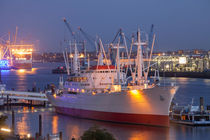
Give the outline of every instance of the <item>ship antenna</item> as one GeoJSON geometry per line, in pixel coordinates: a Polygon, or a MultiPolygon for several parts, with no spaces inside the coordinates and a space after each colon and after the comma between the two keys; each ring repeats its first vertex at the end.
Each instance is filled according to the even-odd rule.
{"type": "Polygon", "coordinates": [[[142,82],[142,65],[143,67],[142,63],[143,65],[142,60],[142,50],[141,45],[140,32],[140,28],[138,28],[137,37],[137,75],[138,73],[137,77],[138,75],[137,80],[138,84],[141,84],[142,82]]]}
{"type": "Polygon", "coordinates": [[[155,35],[154,33],[152,45],[150,53],[149,62],[147,69],[147,73],[146,74],[145,79],[147,82],[148,77],[149,69],[152,57],[152,54],[154,46],[155,39],[155,35]]]}
{"type": "Polygon", "coordinates": [[[117,44],[117,59],[116,57],[117,61],[117,79],[118,83],[116,84],[120,84],[120,54],[119,50],[120,38],[119,39],[119,40],[117,44]]]}

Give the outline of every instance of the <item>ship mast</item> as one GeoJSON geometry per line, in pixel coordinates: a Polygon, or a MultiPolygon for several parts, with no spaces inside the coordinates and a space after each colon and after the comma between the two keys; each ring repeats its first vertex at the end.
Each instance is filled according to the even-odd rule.
{"type": "Polygon", "coordinates": [[[103,53],[101,43],[100,41],[100,49],[99,47],[100,50],[98,58],[98,65],[103,65],[103,61],[104,57],[103,59],[103,53]]]}
{"type": "Polygon", "coordinates": [[[117,44],[117,54],[116,58],[117,62],[117,84],[120,85],[120,53],[119,48],[120,38],[119,41],[117,44]]]}
{"type": "Polygon", "coordinates": [[[142,76],[143,62],[142,51],[141,44],[140,33],[140,29],[138,29],[137,36],[137,44],[136,42],[137,46],[137,73],[138,77],[137,75],[137,81],[138,85],[141,85],[142,83],[142,76]]]}
{"type": "Polygon", "coordinates": [[[78,59],[78,52],[76,43],[74,43],[74,50],[73,63],[73,73],[75,73],[75,74],[79,72],[78,59]]]}

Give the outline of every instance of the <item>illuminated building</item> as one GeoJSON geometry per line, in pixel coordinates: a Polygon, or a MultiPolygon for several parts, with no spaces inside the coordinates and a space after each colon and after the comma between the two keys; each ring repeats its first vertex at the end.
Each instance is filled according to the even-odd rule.
{"type": "Polygon", "coordinates": [[[160,71],[177,72],[202,72],[206,70],[210,69],[210,65],[209,64],[210,62],[209,55],[180,55],[182,56],[176,55],[167,55],[163,56],[157,56],[152,59],[152,63],[154,64],[151,69],[153,70],[157,69],[160,71]]]}

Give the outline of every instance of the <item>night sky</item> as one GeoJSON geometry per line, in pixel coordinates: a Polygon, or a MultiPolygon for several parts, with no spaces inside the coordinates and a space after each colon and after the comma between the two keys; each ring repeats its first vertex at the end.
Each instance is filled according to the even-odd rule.
{"type": "Polygon", "coordinates": [[[122,28],[125,33],[129,36],[136,31],[136,30],[139,25],[142,30],[149,32],[152,23],[154,25],[157,38],[155,47],[156,51],[186,49],[201,49],[210,50],[210,0],[130,0],[11,0],[0,0],[0,36],[5,35],[8,31],[14,33],[17,25],[19,29],[18,38],[26,41],[31,40],[36,44],[36,50],[41,52],[52,51],[52,52],[61,51],[60,42],[69,36],[68,31],[62,19],[66,17],[70,22],[75,31],[77,27],[80,26],[89,34],[93,36],[98,35],[102,38],[103,42],[107,43],[111,41],[119,28],[122,28]]]}

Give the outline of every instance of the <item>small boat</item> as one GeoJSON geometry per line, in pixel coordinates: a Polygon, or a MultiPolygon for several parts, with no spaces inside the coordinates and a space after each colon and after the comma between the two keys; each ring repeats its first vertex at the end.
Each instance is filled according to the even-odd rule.
{"type": "Polygon", "coordinates": [[[210,125],[210,106],[207,106],[207,108],[205,111],[204,106],[204,101],[203,97],[200,97],[200,106],[194,106],[193,103],[193,99],[191,105],[185,106],[178,106],[177,104],[172,107],[172,111],[170,113],[170,121],[174,123],[189,125],[195,126],[199,126],[210,125]]]}
{"type": "MultiPolygon", "coordinates": [[[[0,82],[0,92],[2,96],[3,91],[5,91],[6,85],[1,83],[0,82]]],[[[2,97],[0,97],[0,106],[3,106],[4,104],[4,98],[2,97]]],[[[1,82],[1,79],[0,81],[1,82]]]]}
{"type": "Polygon", "coordinates": [[[3,106],[4,104],[4,99],[2,98],[0,98],[0,106],[3,106]]]}
{"type": "Polygon", "coordinates": [[[61,66],[57,67],[57,68],[52,70],[52,73],[55,74],[67,74],[67,71],[65,66],[61,66]]]}

